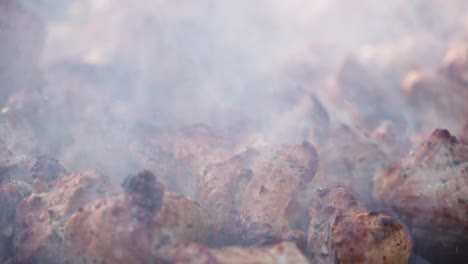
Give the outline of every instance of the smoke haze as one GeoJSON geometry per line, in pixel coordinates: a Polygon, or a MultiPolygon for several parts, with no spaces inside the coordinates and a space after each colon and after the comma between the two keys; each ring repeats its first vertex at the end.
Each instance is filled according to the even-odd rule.
{"type": "MultiPolygon", "coordinates": [[[[204,0],[149,1],[99,0],[56,1],[52,0],[34,1],[22,0],[24,7],[45,23],[44,31],[28,43],[42,48],[37,62],[41,77],[34,76],[32,83],[4,94],[4,111],[9,112],[6,123],[15,111],[25,120],[21,131],[31,130],[37,139],[30,149],[18,148],[24,151],[37,151],[57,157],[72,171],[93,167],[120,178],[138,169],[129,161],[128,146],[140,141],[148,134],[138,132],[143,128],[154,127],[176,128],[201,123],[235,134],[238,126],[259,133],[272,142],[291,143],[303,141],[310,117],[301,110],[306,99],[315,94],[328,107],[332,119],[349,120],[346,110],[330,106],[326,96],[330,75],[350,55],[365,63],[366,69],[385,81],[384,88],[393,90],[389,94],[398,94],[401,76],[408,69],[391,66],[399,63],[416,68],[431,68],[440,63],[446,48],[440,39],[452,33],[453,24],[466,24],[463,1],[453,1],[453,5],[444,5],[444,1],[399,1],[292,0],[226,1],[204,0]]],[[[405,109],[405,101],[394,103],[405,109]]],[[[403,115],[407,123],[411,123],[411,116],[403,115]]]]}

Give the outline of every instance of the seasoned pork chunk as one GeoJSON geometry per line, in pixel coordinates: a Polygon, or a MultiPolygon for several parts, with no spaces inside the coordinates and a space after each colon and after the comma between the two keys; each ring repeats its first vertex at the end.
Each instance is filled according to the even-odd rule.
{"type": "Polygon", "coordinates": [[[203,177],[199,191],[200,202],[215,218],[224,234],[234,234],[233,241],[241,239],[244,244],[254,244],[264,242],[275,237],[297,239],[302,240],[303,236],[294,230],[299,228],[296,222],[302,212],[298,208],[296,199],[298,195],[314,177],[318,164],[318,157],[314,147],[305,141],[303,144],[294,146],[272,146],[248,150],[226,161],[208,167],[203,177]]]}
{"type": "Polygon", "coordinates": [[[153,174],[146,170],[126,179],[123,185],[125,191],[115,196],[99,199],[83,207],[70,218],[64,229],[64,261],[70,263],[155,263],[154,251],[177,241],[191,241],[209,243],[211,239],[211,234],[214,230],[209,216],[198,206],[190,200],[182,196],[165,191],[165,187],[157,181],[153,174]]]}
{"type": "Polygon", "coordinates": [[[60,263],[61,251],[63,239],[63,227],[72,214],[79,210],[89,202],[99,197],[105,196],[113,189],[110,180],[96,171],[87,171],[85,172],[69,174],[55,179],[50,185],[50,189],[46,191],[34,192],[23,200],[18,206],[16,212],[16,223],[18,230],[14,240],[15,255],[13,259],[14,263],[60,263]]]}
{"type": "Polygon", "coordinates": [[[428,237],[432,240],[451,240],[462,237],[466,239],[468,235],[466,231],[468,227],[468,146],[462,144],[446,130],[437,129],[418,147],[391,168],[377,175],[375,181],[374,196],[385,207],[395,212],[411,225],[414,235],[428,237]]]}
{"type": "Polygon", "coordinates": [[[23,198],[30,194],[31,190],[30,185],[27,184],[21,181],[12,180],[8,180],[0,183],[0,254],[0,263],[4,261],[11,257],[13,253],[13,246],[12,242],[14,234],[15,224],[16,207],[20,202],[23,198]]]}
{"type": "Polygon", "coordinates": [[[343,187],[329,189],[318,189],[314,195],[312,205],[310,209],[310,222],[307,243],[307,252],[312,263],[403,263],[407,263],[412,249],[412,241],[406,228],[394,217],[386,213],[369,212],[363,203],[358,200],[343,187]]]}

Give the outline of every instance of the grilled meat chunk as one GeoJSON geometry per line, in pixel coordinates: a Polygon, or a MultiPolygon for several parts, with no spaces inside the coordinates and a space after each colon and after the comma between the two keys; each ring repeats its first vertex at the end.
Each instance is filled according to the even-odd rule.
{"type": "Polygon", "coordinates": [[[27,196],[31,193],[31,189],[30,185],[20,181],[12,180],[8,180],[0,183],[0,253],[0,263],[4,261],[11,257],[13,253],[13,245],[12,243],[14,234],[15,222],[16,208],[22,199],[27,196]]]}
{"type": "Polygon", "coordinates": [[[272,146],[248,150],[224,162],[209,166],[203,176],[199,191],[200,203],[215,217],[216,221],[224,235],[235,234],[232,240],[237,242],[240,238],[245,245],[254,244],[277,237],[286,238],[291,235],[297,239],[302,239],[298,233],[293,234],[289,232],[298,229],[295,222],[301,212],[297,209],[296,198],[312,179],[316,172],[318,165],[318,157],[314,147],[310,143],[304,142],[303,144],[294,146],[272,146]],[[240,234],[241,238],[236,236],[240,234]]]}
{"type": "Polygon", "coordinates": [[[299,251],[294,243],[290,242],[283,242],[271,245],[260,247],[251,247],[247,248],[236,246],[227,247],[219,249],[211,249],[199,244],[184,242],[169,246],[161,249],[158,255],[158,259],[161,263],[188,264],[226,264],[231,263],[248,264],[252,263],[261,264],[280,264],[293,263],[303,264],[310,263],[303,254],[299,251]]]}
{"type": "Polygon", "coordinates": [[[63,231],[63,227],[72,214],[79,210],[89,202],[99,197],[104,196],[112,190],[112,185],[109,179],[96,171],[87,171],[79,173],[69,174],[58,178],[53,181],[49,190],[44,192],[34,192],[23,200],[18,206],[16,212],[16,223],[18,231],[14,240],[15,255],[13,259],[14,263],[28,263],[32,262],[43,263],[60,263],[60,256],[62,245],[63,231]]]}
{"type": "Polygon", "coordinates": [[[451,240],[460,237],[468,238],[467,230],[468,226],[468,146],[462,144],[446,130],[437,129],[418,147],[391,168],[377,175],[374,190],[374,196],[384,206],[400,215],[412,228],[413,233],[418,236],[424,236],[429,237],[433,240],[451,240]]]}
{"type": "Polygon", "coordinates": [[[190,200],[182,196],[169,192],[165,192],[165,187],[157,181],[154,175],[147,171],[143,171],[126,179],[123,185],[125,191],[115,196],[99,199],[85,206],[71,217],[64,229],[64,261],[71,263],[154,263],[153,251],[177,241],[191,241],[209,243],[213,229],[210,218],[202,209],[190,200]]]}
{"type": "Polygon", "coordinates": [[[412,249],[412,241],[406,228],[394,217],[386,213],[369,212],[363,203],[358,200],[344,188],[338,187],[330,189],[320,189],[315,192],[310,210],[310,222],[307,243],[307,252],[311,261],[317,263],[407,263],[412,249]]]}

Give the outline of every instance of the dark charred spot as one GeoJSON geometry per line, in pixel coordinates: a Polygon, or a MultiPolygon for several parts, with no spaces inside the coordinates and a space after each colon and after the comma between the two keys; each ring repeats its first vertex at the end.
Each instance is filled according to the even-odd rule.
{"type": "Polygon", "coordinates": [[[317,192],[319,196],[320,197],[322,198],[323,197],[329,193],[329,189],[323,189],[321,188],[317,190],[317,192]]]}
{"type": "Polygon", "coordinates": [[[146,170],[144,170],[133,176],[128,176],[121,185],[134,202],[137,205],[152,212],[156,211],[160,208],[164,194],[164,185],[158,182],[153,174],[146,170]]]}
{"type": "Polygon", "coordinates": [[[457,143],[457,141],[456,137],[452,136],[448,130],[446,129],[437,129],[433,132],[432,136],[436,137],[442,140],[447,140],[451,143],[457,143]]]}
{"type": "Polygon", "coordinates": [[[429,149],[431,149],[433,146],[434,145],[433,142],[428,141],[427,143],[426,141],[426,147],[429,149]]]}
{"type": "Polygon", "coordinates": [[[292,230],[290,231],[289,231],[287,236],[286,239],[287,240],[295,243],[298,249],[302,252],[306,252],[307,246],[307,238],[304,232],[297,230],[292,230]]]}
{"type": "Polygon", "coordinates": [[[253,171],[251,169],[245,168],[247,169],[242,169],[240,173],[240,175],[241,179],[245,179],[246,181],[250,181],[253,177],[253,171]]]}
{"type": "Polygon", "coordinates": [[[263,194],[268,192],[269,190],[263,185],[261,185],[260,189],[259,194],[263,194]]]}
{"type": "Polygon", "coordinates": [[[393,231],[395,231],[401,229],[402,227],[398,220],[390,216],[384,216],[379,218],[379,223],[384,227],[393,231]]]}
{"type": "Polygon", "coordinates": [[[281,241],[281,238],[274,234],[272,234],[272,227],[269,223],[265,223],[254,222],[249,224],[249,226],[245,228],[241,231],[241,240],[243,246],[252,246],[269,245],[277,243],[281,241]]]}
{"type": "Polygon", "coordinates": [[[230,214],[234,215],[238,215],[239,213],[236,209],[232,209],[230,212],[230,214]]]}
{"type": "Polygon", "coordinates": [[[464,204],[467,202],[463,199],[461,198],[457,198],[459,199],[457,200],[459,204],[464,204]]]}
{"type": "Polygon", "coordinates": [[[53,181],[59,177],[68,173],[63,166],[59,164],[58,160],[57,160],[45,155],[41,155],[36,158],[36,161],[31,170],[33,172],[32,176],[35,180],[37,178],[45,180],[49,182],[53,181]]]}
{"type": "Polygon", "coordinates": [[[55,215],[55,211],[51,209],[50,209],[47,211],[49,215],[49,219],[50,217],[52,219],[55,215]]]}

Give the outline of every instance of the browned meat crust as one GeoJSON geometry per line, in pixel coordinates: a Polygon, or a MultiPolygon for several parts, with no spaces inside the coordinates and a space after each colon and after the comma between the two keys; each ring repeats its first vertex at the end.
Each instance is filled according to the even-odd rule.
{"type": "Polygon", "coordinates": [[[95,171],[86,171],[86,172],[71,174],[58,178],[52,182],[49,192],[34,192],[20,203],[16,211],[16,223],[18,231],[15,237],[15,253],[14,262],[19,263],[28,263],[32,262],[45,263],[60,263],[60,256],[62,245],[63,231],[63,227],[72,214],[94,199],[104,196],[114,189],[109,179],[95,171]]]}
{"type": "Polygon", "coordinates": [[[115,196],[99,199],[85,206],[71,217],[64,229],[64,261],[71,263],[99,263],[103,262],[110,263],[154,263],[153,251],[177,241],[192,241],[208,243],[214,230],[209,217],[201,208],[185,197],[164,191],[164,185],[156,181],[155,176],[146,171],[144,171],[127,179],[124,184],[125,192],[115,196]]]}
{"type": "Polygon", "coordinates": [[[394,217],[386,213],[369,212],[362,202],[356,199],[352,194],[342,187],[330,189],[321,189],[316,191],[310,210],[310,223],[309,227],[307,252],[312,263],[407,263],[412,249],[412,243],[411,238],[406,228],[394,217]]]}
{"type": "Polygon", "coordinates": [[[30,185],[24,183],[20,181],[12,180],[8,180],[0,183],[0,249],[0,263],[10,258],[13,251],[13,247],[12,240],[14,235],[15,223],[16,207],[24,197],[28,196],[31,192],[30,185]]]}
{"type": "Polygon", "coordinates": [[[468,146],[462,144],[446,130],[437,129],[418,147],[388,170],[376,176],[376,183],[373,195],[386,207],[399,214],[408,223],[412,226],[413,232],[417,235],[429,236],[433,240],[455,239],[459,237],[467,238],[468,218],[468,146]]]}
{"type": "Polygon", "coordinates": [[[208,167],[202,179],[199,194],[200,203],[214,216],[222,231],[226,234],[241,234],[241,238],[235,236],[234,241],[241,239],[246,244],[261,243],[262,240],[273,237],[282,237],[287,238],[290,231],[297,228],[293,223],[299,213],[295,208],[295,200],[298,194],[303,190],[315,175],[318,165],[318,157],[314,147],[305,141],[303,144],[294,146],[274,146],[248,150],[226,161],[208,167]]]}

